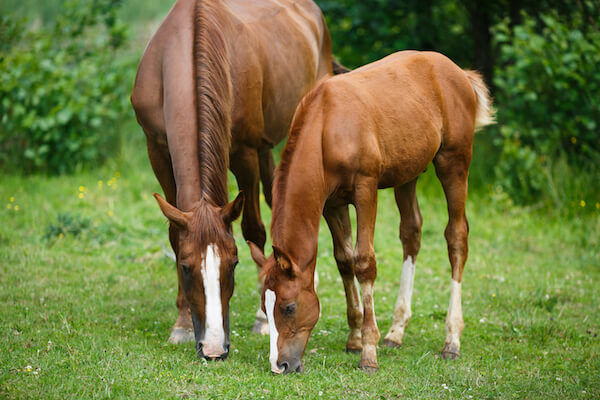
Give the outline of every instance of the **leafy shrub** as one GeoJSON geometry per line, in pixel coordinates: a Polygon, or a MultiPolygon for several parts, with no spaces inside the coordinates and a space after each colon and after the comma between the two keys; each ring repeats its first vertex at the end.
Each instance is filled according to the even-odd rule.
{"type": "Polygon", "coordinates": [[[500,183],[514,200],[525,203],[539,200],[541,196],[556,193],[555,182],[558,174],[596,173],[600,157],[600,141],[598,137],[600,126],[600,68],[600,32],[591,30],[585,36],[576,24],[570,26],[561,22],[556,15],[542,15],[538,20],[525,16],[522,24],[510,30],[507,24],[501,24],[496,28],[495,39],[500,49],[498,64],[495,73],[496,96],[500,129],[495,143],[502,149],[496,168],[496,173],[500,183]],[[564,166],[557,171],[556,165],[564,166]]]}
{"type": "Polygon", "coordinates": [[[38,171],[53,173],[69,172],[77,166],[100,161],[110,154],[116,138],[115,125],[129,108],[128,99],[134,68],[129,59],[116,56],[126,42],[126,29],[115,17],[120,0],[65,1],[63,11],[52,27],[33,29],[9,16],[0,18],[0,128],[0,166],[8,170],[18,170],[28,173],[38,171]]]}
{"type": "Polygon", "coordinates": [[[49,241],[50,240],[64,237],[70,234],[76,237],[90,228],[91,220],[78,214],[74,214],[67,212],[64,213],[59,213],[57,216],[56,222],[48,224],[46,227],[44,235],[44,239],[49,241]]]}

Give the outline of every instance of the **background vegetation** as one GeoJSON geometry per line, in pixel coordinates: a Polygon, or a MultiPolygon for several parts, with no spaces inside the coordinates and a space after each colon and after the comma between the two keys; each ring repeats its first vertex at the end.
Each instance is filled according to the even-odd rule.
{"type": "MultiPolygon", "coordinates": [[[[232,356],[227,362],[207,364],[197,359],[192,345],[176,347],[165,344],[174,317],[175,277],[171,262],[161,254],[168,245],[166,227],[150,193],[160,191],[146,157],[143,136],[128,101],[139,56],[173,1],[113,0],[3,0],[0,5],[0,255],[0,379],[0,397],[16,398],[101,397],[282,397],[288,393],[308,398],[397,398],[600,398],[599,361],[600,302],[595,288],[600,276],[600,169],[599,111],[600,5],[594,0],[560,1],[407,0],[317,1],[326,15],[338,60],[353,68],[404,48],[429,49],[443,52],[463,67],[481,69],[494,92],[498,124],[477,134],[470,184],[470,257],[465,274],[464,303],[466,325],[461,360],[449,364],[437,357],[442,345],[449,276],[443,231],[447,216],[442,192],[431,170],[420,179],[419,192],[425,222],[415,290],[414,316],[402,350],[380,349],[381,372],[367,377],[355,368],[358,358],[342,353],[346,332],[342,288],[333,260],[329,233],[320,234],[319,259],[323,315],[309,343],[306,374],[273,379],[268,372],[268,338],[249,335],[256,300],[254,267],[236,226],[241,259],[232,306],[232,356]]],[[[375,293],[380,330],[388,329],[399,279],[398,261],[403,256],[397,236],[398,218],[391,193],[382,191],[375,246],[380,267],[375,293]]],[[[268,209],[263,206],[264,220],[269,221],[268,209]]]]}

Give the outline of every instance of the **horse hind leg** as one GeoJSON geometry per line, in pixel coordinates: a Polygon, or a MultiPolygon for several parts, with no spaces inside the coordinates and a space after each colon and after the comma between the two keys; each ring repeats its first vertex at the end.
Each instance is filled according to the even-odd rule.
{"type": "MultiPolygon", "coordinates": [[[[266,231],[261,219],[259,197],[259,177],[260,171],[258,151],[254,148],[246,146],[240,146],[240,149],[230,157],[230,163],[232,171],[236,177],[239,189],[245,193],[245,200],[242,219],[242,232],[245,239],[255,243],[263,252],[266,239],[266,231]]],[[[260,307],[259,307],[256,313],[252,332],[266,335],[269,333],[267,320],[266,316],[260,307]]],[[[258,287],[259,293],[262,293],[263,283],[260,277],[260,271],[258,271],[258,287]]]]}
{"type": "MultiPolygon", "coordinates": [[[[170,157],[167,151],[156,144],[148,136],[147,143],[148,155],[154,172],[164,192],[167,201],[172,205],[176,205],[176,187],[170,157]]],[[[176,305],[178,310],[178,317],[172,328],[168,342],[175,344],[185,343],[194,340],[194,334],[190,311],[182,286],[182,275],[177,261],[176,265],[178,280],[178,292],[176,301],[176,305]]],[[[171,246],[176,256],[178,253],[178,230],[173,224],[169,224],[169,238],[171,246]]]]}
{"type": "Polygon", "coordinates": [[[347,309],[347,320],[350,330],[346,345],[346,352],[358,353],[362,351],[361,329],[363,317],[362,312],[362,306],[355,276],[354,267],[354,253],[352,239],[352,233],[350,220],[348,212],[348,205],[337,207],[333,207],[325,206],[324,215],[332,235],[334,255],[339,272],[343,282],[346,297],[347,309]]]}
{"type": "Polygon", "coordinates": [[[274,162],[272,152],[270,146],[262,146],[258,151],[260,178],[262,185],[263,194],[266,202],[270,208],[272,205],[272,185],[274,173],[274,162]]]}
{"type": "Polygon", "coordinates": [[[460,357],[460,339],[464,326],[461,301],[461,287],[463,270],[468,254],[468,224],[465,212],[465,207],[467,195],[468,177],[468,172],[471,156],[471,151],[463,153],[450,153],[440,152],[434,161],[437,175],[442,184],[447,201],[449,218],[445,233],[452,273],[450,300],[446,321],[446,338],[441,356],[445,359],[454,359],[460,357]]]}
{"type": "Polygon", "coordinates": [[[404,333],[409,323],[411,316],[411,307],[416,261],[420,246],[422,219],[416,196],[416,187],[417,179],[404,185],[395,188],[395,199],[401,215],[401,219],[399,236],[402,243],[404,256],[403,261],[400,285],[393,316],[393,323],[383,341],[383,345],[389,347],[397,347],[401,346],[404,333]]]}

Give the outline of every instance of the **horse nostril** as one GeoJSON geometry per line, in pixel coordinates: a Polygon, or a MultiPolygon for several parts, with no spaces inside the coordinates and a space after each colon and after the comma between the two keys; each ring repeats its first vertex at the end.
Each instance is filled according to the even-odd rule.
{"type": "Polygon", "coordinates": [[[289,364],[286,362],[282,362],[280,366],[279,366],[283,373],[290,372],[288,371],[289,367],[289,364]]]}

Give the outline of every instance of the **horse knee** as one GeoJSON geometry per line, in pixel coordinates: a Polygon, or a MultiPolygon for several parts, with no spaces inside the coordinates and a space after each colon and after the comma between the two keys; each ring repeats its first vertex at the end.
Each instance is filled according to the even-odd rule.
{"type": "Polygon", "coordinates": [[[361,254],[357,255],[355,263],[355,275],[359,282],[359,283],[368,282],[374,282],[376,278],[377,273],[376,262],[376,258],[374,253],[369,254],[361,254]]]}

